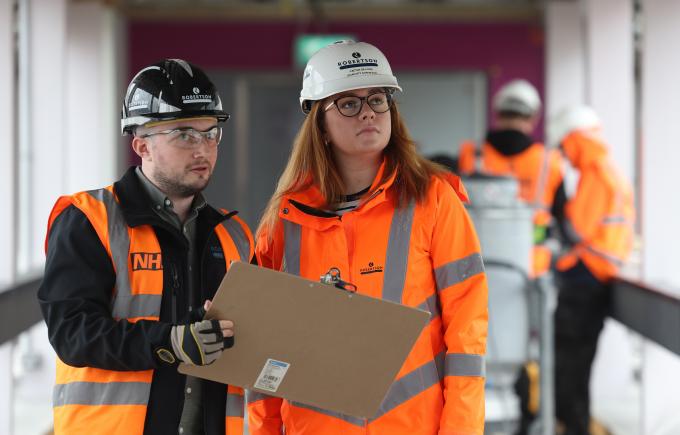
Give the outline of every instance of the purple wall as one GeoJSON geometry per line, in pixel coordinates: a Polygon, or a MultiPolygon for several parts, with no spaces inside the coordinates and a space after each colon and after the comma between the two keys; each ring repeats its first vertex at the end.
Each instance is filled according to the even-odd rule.
{"type": "MultiPolygon", "coordinates": [[[[542,28],[535,24],[517,23],[328,23],[322,28],[295,23],[265,22],[190,22],[130,21],[129,26],[129,64],[131,76],[142,67],[165,57],[183,58],[210,70],[261,70],[288,71],[293,68],[292,44],[297,33],[345,33],[355,35],[358,40],[372,43],[384,52],[395,72],[474,70],[487,72],[490,96],[504,83],[514,78],[524,78],[536,85],[542,96],[544,89],[544,44],[542,28]]],[[[543,137],[542,120],[535,137],[543,137]]]]}

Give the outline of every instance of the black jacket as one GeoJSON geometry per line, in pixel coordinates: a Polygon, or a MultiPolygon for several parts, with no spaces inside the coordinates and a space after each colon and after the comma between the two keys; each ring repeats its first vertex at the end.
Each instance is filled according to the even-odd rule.
{"type": "MultiPolygon", "coordinates": [[[[194,267],[197,293],[194,301],[189,301],[183,285],[188,273],[187,261],[188,245],[184,236],[154,213],[151,202],[131,167],[114,186],[128,226],[151,225],[154,229],[162,251],[164,285],[159,322],[144,320],[133,323],[123,320],[117,321],[112,318],[110,309],[111,293],[115,283],[115,272],[110,258],[91,224],[84,214],[74,206],[70,206],[57,217],[48,236],[48,248],[44,278],[38,292],[38,297],[47,326],[50,341],[60,359],[67,364],[78,367],[86,366],[119,371],[154,369],[144,434],[176,434],[183,406],[185,376],[177,372],[177,364],[167,364],[157,357],[155,351],[159,348],[172,349],[169,336],[172,325],[198,320],[196,315],[188,314],[188,306],[200,307],[205,299],[212,299],[226,271],[222,250],[213,228],[232,215],[225,216],[208,205],[199,211],[196,228],[196,250],[200,266],[194,267]]],[[[225,434],[226,385],[203,380],[204,425],[207,434],[225,434]]]]}

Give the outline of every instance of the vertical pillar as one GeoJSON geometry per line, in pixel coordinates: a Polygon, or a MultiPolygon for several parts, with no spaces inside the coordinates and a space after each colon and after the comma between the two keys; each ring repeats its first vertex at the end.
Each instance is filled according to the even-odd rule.
{"type": "MultiPolygon", "coordinates": [[[[677,224],[677,217],[680,213],[680,196],[673,193],[680,182],[680,172],[677,168],[680,160],[680,148],[677,143],[680,136],[680,99],[674,97],[680,95],[680,53],[671,42],[680,40],[680,3],[663,0],[642,0],[643,23],[642,72],[642,121],[641,204],[643,247],[642,258],[644,279],[653,282],[663,282],[668,287],[680,288],[680,277],[677,266],[677,246],[680,241],[680,228],[677,224]]],[[[680,433],[680,417],[674,404],[680,385],[680,359],[650,342],[645,349],[643,375],[643,394],[644,434],[680,433]]]]}
{"type": "Polygon", "coordinates": [[[601,118],[604,126],[604,135],[611,148],[613,158],[627,177],[632,181],[634,174],[634,162],[635,150],[633,105],[634,101],[633,28],[633,1],[609,0],[584,0],[584,17],[586,32],[587,61],[586,66],[586,103],[592,106],[601,118]]]}
{"type": "MultiPolygon", "coordinates": [[[[0,101],[0,153],[3,157],[0,161],[0,197],[5,198],[7,206],[0,208],[0,292],[14,281],[15,269],[15,250],[16,246],[15,229],[15,200],[16,178],[15,163],[17,146],[16,141],[16,84],[15,69],[17,60],[15,56],[15,46],[13,30],[16,24],[14,11],[15,1],[2,0],[0,4],[0,95],[4,96],[0,101]]],[[[13,390],[11,356],[11,342],[0,346],[0,433],[11,434],[13,417],[12,400],[13,390]]]]}
{"type": "Polygon", "coordinates": [[[97,2],[69,2],[67,19],[64,87],[65,97],[64,102],[66,115],[64,140],[65,160],[67,167],[72,169],[64,174],[64,193],[96,188],[109,184],[119,177],[118,164],[120,131],[119,126],[120,108],[122,101],[117,84],[117,17],[115,11],[97,2]]]}
{"type": "Polygon", "coordinates": [[[584,103],[585,98],[585,53],[584,42],[585,36],[582,31],[581,3],[572,1],[550,1],[545,6],[546,50],[546,92],[545,113],[548,120],[562,108],[567,105],[584,103]]]}
{"type": "Polygon", "coordinates": [[[14,254],[15,240],[15,190],[16,122],[16,81],[15,72],[16,62],[13,30],[15,26],[14,1],[2,0],[0,4],[0,93],[3,97],[0,101],[0,153],[3,157],[0,161],[0,195],[10,206],[0,207],[0,272],[0,290],[13,281],[15,265],[14,254]]]}
{"type": "MultiPolygon", "coordinates": [[[[0,160],[0,197],[4,198],[7,205],[0,208],[0,292],[14,281],[15,261],[15,221],[14,217],[16,212],[15,199],[16,114],[16,83],[15,70],[16,62],[13,29],[15,28],[14,1],[2,0],[0,4],[0,93],[3,97],[0,101],[0,160]]],[[[10,434],[12,429],[12,393],[11,342],[0,346],[0,433],[10,434]]]]}
{"type": "Polygon", "coordinates": [[[65,124],[64,60],[67,0],[20,0],[25,15],[21,22],[26,26],[19,35],[26,43],[20,46],[20,92],[18,100],[20,111],[19,129],[20,147],[19,159],[20,169],[18,181],[20,190],[19,203],[19,221],[18,272],[23,273],[40,266],[44,258],[43,247],[47,218],[56,197],[63,192],[64,175],[69,168],[65,164],[64,140],[65,124]]]}
{"type": "Polygon", "coordinates": [[[21,196],[20,218],[19,271],[23,272],[40,266],[44,260],[43,247],[47,218],[57,196],[108,184],[117,177],[119,166],[119,132],[117,126],[120,103],[117,67],[119,24],[115,11],[98,3],[68,2],[64,0],[20,0],[28,4],[28,42],[22,87],[25,91],[18,104],[22,105],[20,138],[22,142],[20,157],[21,166],[20,179],[21,196]]]}

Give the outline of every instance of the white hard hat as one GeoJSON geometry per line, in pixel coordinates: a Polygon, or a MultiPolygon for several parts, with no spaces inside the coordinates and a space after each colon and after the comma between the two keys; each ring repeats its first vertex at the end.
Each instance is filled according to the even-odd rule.
{"type": "Polygon", "coordinates": [[[346,40],[336,42],[320,49],[309,59],[303,74],[302,89],[300,93],[300,104],[304,113],[309,113],[312,101],[317,101],[337,93],[351,90],[376,87],[381,88],[392,88],[401,90],[386,58],[382,52],[371,44],[346,40]]]}
{"type": "Polygon", "coordinates": [[[541,101],[537,89],[527,81],[522,79],[518,79],[505,84],[495,95],[493,99],[493,108],[495,112],[513,112],[528,116],[532,116],[540,110],[541,106],[541,101]]]}
{"type": "Polygon", "coordinates": [[[583,130],[597,128],[601,128],[601,121],[598,115],[591,107],[583,105],[574,105],[562,109],[551,121],[548,128],[548,142],[549,146],[557,147],[569,133],[575,130],[583,130]]]}

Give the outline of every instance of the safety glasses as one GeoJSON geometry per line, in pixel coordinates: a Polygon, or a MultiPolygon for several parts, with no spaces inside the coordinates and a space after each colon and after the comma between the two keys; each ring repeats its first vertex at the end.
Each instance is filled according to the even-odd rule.
{"type": "Polygon", "coordinates": [[[324,111],[330,110],[334,105],[338,110],[343,116],[349,117],[353,117],[357,115],[361,112],[364,102],[376,113],[384,113],[390,110],[392,103],[392,94],[389,92],[383,91],[379,91],[370,94],[365,97],[361,97],[352,95],[348,95],[340,97],[334,100],[325,107],[324,111]]]}
{"type": "Polygon", "coordinates": [[[220,143],[222,135],[222,127],[215,126],[205,131],[200,131],[190,127],[184,127],[166,130],[145,134],[139,137],[145,138],[157,135],[166,135],[170,144],[179,148],[186,149],[196,149],[204,142],[209,146],[215,147],[220,143]]]}

